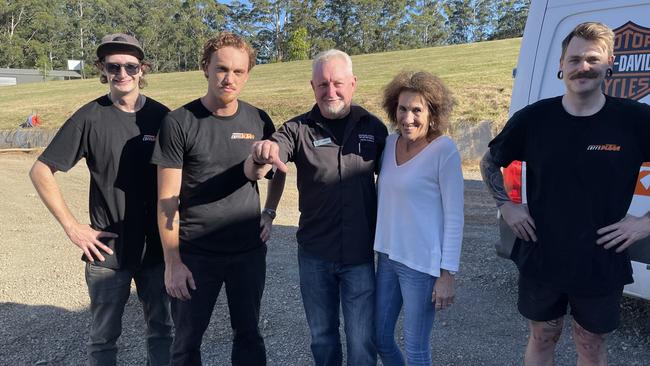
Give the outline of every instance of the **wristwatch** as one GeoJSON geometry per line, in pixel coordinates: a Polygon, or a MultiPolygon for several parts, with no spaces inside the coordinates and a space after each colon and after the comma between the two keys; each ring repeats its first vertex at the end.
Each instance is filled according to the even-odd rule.
{"type": "Polygon", "coordinates": [[[277,214],[275,209],[268,208],[264,208],[262,211],[263,214],[267,214],[273,221],[275,219],[277,214]]]}

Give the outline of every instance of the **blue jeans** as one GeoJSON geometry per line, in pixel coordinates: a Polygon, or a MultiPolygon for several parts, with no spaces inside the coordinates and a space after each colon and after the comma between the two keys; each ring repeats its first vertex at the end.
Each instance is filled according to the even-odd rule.
{"type": "Polygon", "coordinates": [[[357,366],[376,365],[376,351],[373,340],[374,330],[374,266],[372,262],[355,265],[345,265],[315,258],[299,247],[298,254],[300,285],[303,303],[311,334],[311,348],[316,366],[342,366],[342,349],[339,331],[339,306],[343,311],[347,350],[347,364],[357,366]]]}
{"type": "Polygon", "coordinates": [[[88,354],[88,365],[116,365],[117,349],[116,342],[122,332],[122,317],[126,303],[129,298],[132,278],[135,282],[138,296],[143,307],[144,317],[147,328],[146,332],[147,354],[147,365],[169,365],[170,359],[170,348],[172,341],[172,324],[169,301],[164,284],[164,267],[163,263],[157,266],[135,270],[116,270],[102,267],[86,262],[85,275],[90,298],[90,309],[92,320],[87,348],[88,354]]]}
{"type": "Polygon", "coordinates": [[[428,274],[414,270],[398,262],[389,259],[386,254],[378,252],[378,261],[376,277],[377,294],[376,299],[376,339],[378,351],[384,366],[405,365],[404,359],[395,339],[395,326],[401,309],[404,309],[404,318],[403,327],[406,353],[409,366],[422,365],[432,365],[430,346],[430,338],[432,330],[435,312],[434,304],[432,302],[432,292],[436,278],[428,274]]]}

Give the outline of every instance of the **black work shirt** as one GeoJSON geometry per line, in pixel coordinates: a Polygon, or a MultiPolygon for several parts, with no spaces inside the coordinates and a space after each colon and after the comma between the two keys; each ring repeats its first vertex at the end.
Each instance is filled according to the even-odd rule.
{"type": "Polygon", "coordinates": [[[162,263],[163,259],[156,218],[156,168],[150,161],[156,137],[162,120],[170,109],[148,97],[143,107],[135,113],[129,113],[116,108],[107,96],[103,96],[79,108],[61,128],[47,148],[38,159],[49,166],[64,172],[73,167],[81,158],[85,158],[90,174],[89,207],[91,227],[96,230],[118,234],[118,238],[105,238],[99,239],[114,251],[113,255],[103,254],[105,262],[95,261],[97,265],[114,269],[131,269],[162,263]]]}
{"type": "Polygon", "coordinates": [[[180,224],[179,228],[180,252],[201,255],[212,255],[221,256],[247,252],[263,245],[260,236],[260,207],[257,183],[249,181],[244,174],[243,163],[250,153],[252,142],[269,138],[275,129],[269,116],[262,110],[240,100],[237,111],[231,117],[216,116],[203,106],[199,98],[169,113],[163,123],[152,159],[153,163],[162,167],[182,169],[182,179],[179,201],[180,224]]]}
{"type": "Polygon", "coordinates": [[[310,112],[296,117],[285,123],[271,138],[280,145],[280,159],[294,162],[297,168],[297,180],[300,216],[297,240],[304,250],[322,259],[343,264],[358,264],[372,261],[377,201],[376,197],[375,178],[387,134],[387,128],[379,119],[359,106],[353,104],[345,122],[345,128],[342,140],[338,142],[316,104],[310,112]]]}
{"type": "Polygon", "coordinates": [[[632,282],[630,259],[626,251],[619,253],[596,244],[598,237],[597,230],[623,219],[631,203],[641,163],[650,160],[650,107],[642,103],[607,96],[605,105],[595,115],[580,117],[571,115],[562,107],[562,97],[546,99],[525,108],[513,115],[503,130],[490,144],[490,151],[496,163],[504,167],[514,160],[526,161],[526,182],[528,205],[531,216],[535,222],[538,241],[534,243],[517,240],[512,255],[522,275],[531,278],[565,292],[586,295],[605,294],[620,290],[624,284],[632,282]]]}

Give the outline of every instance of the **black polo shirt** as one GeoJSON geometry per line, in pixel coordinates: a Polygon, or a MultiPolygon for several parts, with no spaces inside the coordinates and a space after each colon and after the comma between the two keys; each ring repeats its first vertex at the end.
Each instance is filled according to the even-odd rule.
{"type": "Polygon", "coordinates": [[[132,269],[163,263],[162,250],[156,220],[156,167],[149,163],[162,119],[170,109],[148,97],[143,107],[135,113],[128,113],[116,108],[107,96],[103,96],[79,108],[61,128],[47,148],[38,159],[49,166],[64,172],[73,167],[81,158],[85,158],[90,175],[89,208],[91,227],[96,230],[119,234],[117,238],[99,239],[113,250],[113,255],[103,254],[106,260],[94,264],[113,269],[132,269]]]}
{"type": "Polygon", "coordinates": [[[285,123],[271,138],[280,145],[281,160],[294,162],[297,168],[297,186],[299,193],[299,203],[300,217],[297,240],[304,250],[321,259],[344,264],[357,264],[372,261],[377,202],[376,198],[375,177],[387,134],[387,128],[379,119],[359,106],[353,105],[347,117],[337,121],[325,120],[316,104],[310,112],[296,117],[285,123]],[[345,124],[342,141],[336,138],[330,123],[345,124]]]}

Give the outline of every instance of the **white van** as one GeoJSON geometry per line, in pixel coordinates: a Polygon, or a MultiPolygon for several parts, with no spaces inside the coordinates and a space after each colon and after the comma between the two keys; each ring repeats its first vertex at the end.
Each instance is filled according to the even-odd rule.
{"type": "MultiPolygon", "coordinates": [[[[650,104],[650,1],[630,0],[535,0],[531,2],[516,70],[509,115],[538,100],[564,94],[564,85],[556,76],[559,66],[562,39],[577,25],[589,21],[598,21],[606,24],[614,30],[616,36],[614,53],[615,59],[612,77],[607,79],[602,88],[609,95],[629,98],[650,104]]],[[[625,287],[625,294],[650,300],[650,238],[635,244],[629,249],[634,273],[634,283],[625,287]]],[[[628,213],[639,216],[650,210],[650,162],[641,166],[635,194],[628,213]]],[[[525,163],[514,163],[504,171],[505,185],[512,199],[526,202],[525,163]]],[[[514,243],[514,235],[500,217],[501,240],[497,245],[497,254],[507,258],[514,243]]]]}

